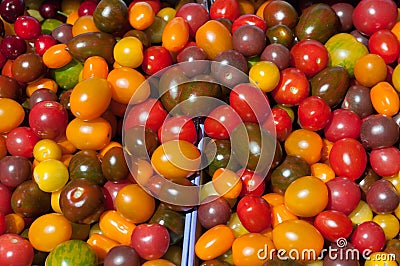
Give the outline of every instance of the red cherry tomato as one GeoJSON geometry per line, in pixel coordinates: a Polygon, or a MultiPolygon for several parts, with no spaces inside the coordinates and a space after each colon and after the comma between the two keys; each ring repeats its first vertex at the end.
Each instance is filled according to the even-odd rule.
{"type": "Polygon", "coordinates": [[[356,208],[359,203],[361,199],[361,191],[358,185],[352,180],[346,177],[337,177],[328,181],[326,184],[328,188],[329,193],[329,197],[328,204],[326,208],[328,210],[335,210],[343,213],[348,215],[356,208]]]}
{"type": "Polygon", "coordinates": [[[0,213],[0,235],[4,234],[6,231],[6,220],[5,215],[1,210],[0,213]]]}
{"type": "Polygon", "coordinates": [[[367,155],[365,150],[363,146],[360,142],[355,139],[351,138],[345,138],[334,142],[329,155],[329,161],[332,168],[338,176],[344,176],[349,178],[353,180],[357,179],[363,174],[367,164],[367,155]]]}
{"type": "Polygon", "coordinates": [[[265,33],[267,29],[267,25],[265,21],[260,17],[254,14],[243,14],[235,20],[233,21],[231,30],[232,34],[236,31],[237,28],[244,25],[254,25],[261,29],[264,33],[265,33]]]}
{"type": "Polygon", "coordinates": [[[368,43],[368,47],[371,53],[380,55],[386,64],[390,64],[396,61],[399,55],[400,49],[400,45],[396,36],[391,30],[387,29],[383,29],[373,33],[370,37],[368,43]]]}
{"type": "Polygon", "coordinates": [[[241,121],[241,119],[232,107],[228,105],[222,105],[217,107],[212,111],[208,115],[204,122],[204,128],[205,132],[209,137],[219,139],[228,139],[232,132],[241,121]]]}
{"type": "Polygon", "coordinates": [[[266,185],[263,177],[259,175],[248,169],[241,169],[236,172],[240,177],[242,182],[242,189],[240,193],[240,197],[247,195],[261,196],[265,193],[264,192],[266,185]]]}
{"type": "Polygon", "coordinates": [[[355,229],[352,235],[350,240],[353,245],[361,252],[366,252],[366,250],[373,252],[382,251],[385,245],[386,241],[384,232],[381,226],[380,226],[375,222],[371,221],[367,221],[358,225],[355,229]]]}
{"type": "Polygon", "coordinates": [[[317,131],[323,129],[327,124],[331,115],[331,110],[330,106],[326,102],[326,101],[321,98],[317,96],[309,96],[300,102],[298,109],[298,121],[301,127],[308,130],[317,131]]]}
{"type": "Polygon", "coordinates": [[[187,3],[183,5],[176,11],[175,17],[180,17],[184,18],[187,22],[189,26],[189,36],[193,38],[195,35],[199,27],[209,20],[210,18],[209,14],[204,6],[198,3],[187,3]]]}
{"type": "Polygon", "coordinates": [[[190,117],[184,116],[175,116],[177,117],[172,117],[165,120],[165,121],[159,129],[158,132],[158,139],[163,143],[172,140],[185,140],[194,144],[197,140],[197,133],[195,125],[193,121],[190,117]]]}
{"type": "Polygon", "coordinates": [[[16,234],[4,234],[0,236],[0,265],[25,265],[27,266],[32,264],[34,256],[34,250],[32,246],[28,240],[16,234]]]}
{"type": "Polygon", "coordinates": [[[41,138],[37,135],[35,131],[29,127],[18,127],[8,132],[6,140],[6,145],[8,152],[12,155],[22,156],[26,158],[33,158],[33,150],[35,145],[41,138]]]}
{"type": "Polygon", "coordinates": [[[237,213],[240,220],[243,225],[249,232],[256,233],[262,232],[271,226],[271,208],[268,202],[263,198],[258,196],[250,195],[246,195],[239,200],[237,207],[237,213]]]}
{"type": "Polygon", "coordinates": [[[214,1],[210,8],[210,16],[212,20],[224,18],[228,19],[233,22],[235,20],[240,16],[240,8],[239,1],[237,0],[218,0],[214,1]]]}
{"type": "Polygon", "coordinates": [[[172,65],[172,58],[170,53],[165,47],[159,46],[152,46],[144,50],[143,55],[142,70],[148,75],[152,75],[165,68],[171,65],[172,65]]]}
{"type": "Polygon", "coordinates": [[[11,199],[12,193],[11,189],[4,185],[5,184],[0,183],[0,212],[1,212],[5,215],[6,215],[13,212],[11,205],[11,199]]]}
{"type": "Polygon", "coordinates": [[[327,210],[320,213],[316,216],[314,221],[314,225],[328,241],[333,242],[337,241],[340,238],[348,238],[352,232],[353,228],[352,222],[349,217],[345,214],[341,212],[332,210],[327,210]]]}
{"type": "Polygon", "coordinates": [[[305,74],[300,69],[291,67],[292,68],[287,68],[281,71],[281,75],[280,80],[277,86],[271,93],[274,99],[278,104],[293,105],[297,105],[304,99],[309,96],[310,90],[310,85],[308,80],[305,74]]]}
{"type": "Polygon", "coordinates": [[[386,147],[378,149],[373,149],[370,154],[369,158],[370,164],[372,168],[379,176],[386,177],[392,176],[397,174],[400,170],[400,153],[399,149],[393,146],[389,146],[391,147],[386,147]]]}
{"type": "Polygon", "coordinates": [[[349,109],[337,109],[333,111],[331,116],[327,124],[324,128],[324,133],[327,140],[334,142],[341,139],[346,138],[351,138],[358,139],[360,132],[362,122],[360,117],[354,112],[349,109]]]}
{"type": "Polygon", "coordinates": [[[291,118],[288,113],[288,112],[283,109],[278,107],[275,107],[271,109],[274,120],[274,122],[276,130],[276,135],[278,140],[282,142],[285,141],[292,131],[293,127],[291,118]]]}

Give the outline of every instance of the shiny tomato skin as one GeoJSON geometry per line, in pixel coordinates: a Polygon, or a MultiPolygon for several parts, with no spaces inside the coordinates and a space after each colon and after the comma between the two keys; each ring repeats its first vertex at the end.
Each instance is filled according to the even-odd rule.
{"type": "Polygon", "coordinates": [[[217,106],[213,111],[211,111],[204,122],[204,128],[205,132],[209,137],[219,139],[228,139],[233,130],[240,124],[241,120],[238,115],[231,106],[227,105],[217,106]]]}
{"type": "Polygon", "coordinates": [[[0,265],[15,265],[28,266],[32,264],[34,256],[34,250],[32,246],[29,241],[22,237],[16,234],[7,233],[0,236],[0,265]]]}
{"type": "Polygon", "coordinates": [[[241,26],[246,25],[254,25],[261,29],[264,33],[265,33],[267,29],[267,25],[265,21],[265,20],[254,14],[244,14],[240,16],[235,20],[233,21],[231,30],[232,34],[236,31],[235,30],[241,26]]]}
{"type": "Polygon", "coordinates": [[[167,118],[160,128],[158,130],[158,139],[163,143],[172,140],[185,140],[194,144],[197,140],[197,133],[195,125],[193,121],[190,117],[184,116],[176,116],[174,117],[167,118]]]}
{"type": "Polygon", "coordinates": [[[396,175],[400,170],[400,164],[397,162],[400,162],[400,153],[399,149],[393,146],[389,146],[391,147],[386,147],[378,149],[374,149],[370,152],[369,161],[371,166],[375,173],[376,173],[380,176],[385,177],[396,175]]]}
{"type": "Polygon", "coordinates": [[[327,124],[331,115],[331,110],[330,106],[326,102],[326,101],[321,98],[317,96],[309,96],[300,102],[298,109],[298,121],[302,128],[314,131],[322,130],[327,124]]]}
{"type": "Polygon", "coordinates": [[[187,22],[189,26],[189,36],[193,38],[195,35],[199,27],[209,20],[210,18],[209,14],[204,6],[198,3],[187,3],[183,5],[176,11],[175,17],[180,17],[184,18],[187,22]]]}
{"type": "Polygon", "coordinates": [[[400,51],[400,45],[395,34],[391,30],[387,29],[383,29],[373,33],[370,37],[368,43],[368,47],[371,53],[380,55],[382,57],[386,64],[390,64],[396,61],[399,55],[400,51]]]}
{"type": "Polygon", "coordinates": [[[323,69],[328,65],[329,59],[328,51],[322,43],[316,40],[306,39],[307,40],[302,40],[294,45],[293,46],[290,51],[291,65],[303,71],[308,77],[312,77],[323,69]]]}
{"type": "Polygon", "coordinates": [[[376,222],[370,221],[365,221],[356,227],[349,241],[361,252],[365,252],[367,249],[373,252],[382,251],[385,245],[386,241],[384,232],[382,228],[376,222]]]}
{"type": "Polygon", "coordinates": [[[334,142],[341,139],[346,138],[351,138],[358,139],[360,135],[360,131],[362,122],[361,118],[354,112],[348,109],[341,108],[333,111],[326,126],[325,125],[324,130],[325,138],[330,141],[334,142]]]}
{"type": "Polygon", "coordinates": [[[240,176],[242,184],[242,189],[240,193],[240,197],[247,195],[261,196],[265,193],[264,192],[266,185],[264,178],[260,175],[248,169],[241,169],[236,172],[239,176],[240,176]]]}
{"type": "Polygon", "coordinates": [[[1,183],[0,184],[0,212],[6,215],[13,212],[11,205],[11,202],[12,190],[8,187],[1,183]]]}
{"type": "Polygon", "coordinates": [[[144,50],[143,55],[143,60],[141,68],[147,75],[151,75],[155,74],[159,71],[171,65],[172,65],[172,57],[170,53],[165,47],[159,46],[152,46],[144,50]]]}
{"type": "Polygon", "coordinates": [[[291,105],[297,105],[310,94],[310,85],[308,80],[304,72],[297,68],[291,67],[281,70],[281,75],[280,80],[277,86],[271,93],[274,99],[278,104],[291,105]]]}
{"type": "Polygon", "coordinates": [[[353,180],[357,179],[363,174],[367,164],[367,155],[365,150],[361,143],[355,139],[351,138],[345,138],[334,142],[328,158],[332,168],[338,176],[344,176],[349,178],[353,180]]]}
{"type": "Polygon", "coordinates": [[[277,139],[282,142],[285,141],[292,131],[293,130],[293,126],[291,118],[288,113],[288,112],[281,108],[277,107],[273,107],[271,110],[273,116],[277,139]]]}
{"type": "Polygon", "coordinates": [[[333,242],[337,241],[337,239],[342,238],[348,238],[350,235],[353,229],[352,221],[350,219],[347,215],[341,212],[332,210],[327,210],[320,213],[316,216],[314,221],[314,225],[328,241],[333,242]]]}
{"type": "Polygon", "coordinates": [[[249,232],[256,233],[262,232],[271,226],[271,208],[268,202],[263,198],[258,196],[250,195],[246,195],[239,200],[237,207],[237,213],[239,218],[243,225],[249,232]]]}
{"type": "Polygon", "coordinates": [[[6,140],[6,146],[8,151],[11,155],[15,155],[20,156],[27,158],[33,158],[33,150],[35,145],[41,138],[37,135],[35,131],[29,127],[18,127],[8,132],[6,140]]]}
{"type": "Polygon", "coordinates": [[[329,196],[328,204],[326,210],[334,210],[342,212],[347,215],[348,215],[356,208],[359,203],[361,199],[361,191],[358,184],[346,177],[337,177],[325,183],[328,186],[329,196]]]}
{"type": "Polygon", "coordinates": [[[210,18],[214,20],[224,18],[228,19],[233,22],[235,20],[240,16],[240,8],[239,1],[235,0],[217,0],[215,1],[214,1],[210,8],[210,18]]]}

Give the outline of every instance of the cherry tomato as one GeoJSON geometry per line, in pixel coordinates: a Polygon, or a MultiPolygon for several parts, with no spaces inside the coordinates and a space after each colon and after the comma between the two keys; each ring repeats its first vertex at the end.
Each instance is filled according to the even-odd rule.
{"type": "Polygon", "coordinates": [[[33,150],[35,145],[41,138],[37,135],[35,131],[29,127],[18,127],[8,132],[6,140],[6,145],[8,152],[12,155],[21,156],[27,158],[33,158],[33,150]]]}
{"type": "Polygon", "coordinates": [[[304,99],[309,96],[310,90],[310,85],[306,76],[301,70],[297,68],[290,67],[282,70],[281,73],[280,80],[276,88],[272,90],[271,94],[275,101],[280,104],[291,105],[297,105],[304,99]]]}
{"type": "Polygon", "coordinates": [[[49,252],[59,244],[69,240],[72,234],[72,228],[71,224],[67,218],[60,214],[56,213],[50,213],[41,216],[35,219],[31,225],[28,233],[28,237],[30,242],[35,249],[46,252],[49,252]]]}
{"type": "Polygon", "coordinates": [[[398,235],[400,227],[399,221],[395,215],[391,214],[378,214],[374,216],[372,221],[377,223],[383,230],[385,234],[386,240],[389,240],[394,238],[398,235]]]}
{"type": "Polygon", "coordinates": [[[38,162],[48,159],[53,159],[60,160],[62,155],[62,151],[60,146],[53,140],[49,139],[42,139],[37,142],[34,147],[33,154],[35,160],[40,161],[38,162]]]}
{"type": "Polygon", "coordinates": [[[279,224],[286,221],[291,220],[295,220],[299,218],[290,211],[288,209],[284,203],[277,205],[272,207],[272,228],[274,228],[279,224]]]}
{"type": "Polygon", "coordinates": [[[386,64],[390,64],[396,61],[399,55],[400,50],[400,46],[397,38],[395,34],[391,30],[387,29],[383,29],[375,32],[371,35],[368,41],[368,47],[371,53],[376,54],[382,57],[386,64]]]}
{"type": "Polygon", "coordinates": [[[237,28],[244,25],[254,25],[261,29],[264,33],[266,32],[267,28],[267,26],[265,20],[254,14],[243,14],[233,21],[231,30],[232,34],[236,31],[237,28]]]}
{"type": "Polygon", "coordinates": [[[168,51],[173,52],[177,52],[184,48],[187,43],[189,39],[189,26],[185,19],[181,17],[175,17],[168,22],[163,31],[162,36],[162,44],[168,51]]]}
{"type": "Polygon", "coordinates": [[[352,222],[349,217],[345,214],[341,212],[332,210],[327,210],[320,213],[316,216],[314,221],[314,225],[328,241],[333,242],[337,241],[340,238],[348,238],[353,230],[353,226],[352,222]]]}
{"type": "Polygon", "coordinates": [[[222,105],[217,107],[209,113],[204,122],[204,130],[207,135],[212,138],[219,139],[228,139],[233,131],[239,124],[242,121],[238,115],[232,107],[228,105],[222,105]]]}
{"type": "Polygon", "coordinates": [[[247,229],[243,226],[238,216],[237,212],[232,212],[229,221],[228,220],[227,224],[232,230],[235,238],[237,238],[242,235],[249,233],[247,229]]]}
{"type": "Polygon", "coordinates": [[[25,117],[25,113],[21,105],[16,101],[10,98],[0,98],[0,118],[2,122],[0,126],[0,133],[6,133],[19,126],[23,121],[25,117]]]}
{"type": "Polygon", "coordinates": [[[354,75],[357,81],[362,85],[367,87],[371,87],[375,85],[380,82],[384,81],[387,77],[387,67],[385,62],[380,55],[370,53],[362,56],[355,62],[354,69],[354,75]]]}
{"type": "Polygon", "coordinates": [[[396,163],[400,161],[400,151],[396,147],[390,146],[391,147],[386,147],[378,149],[373,149],[370,154],[369,161],[373,170],[379,175],[384,177],[396,175],[400,170],[400,164],[396,163]]]}
{"type": "Polygon", "coordinates": [[[133,223],[141,223],[145,222],[153,215],[155,208],[155,199],[151,196],[145,191],[137,184],[130,184],[121,188],[118,193],[115,199],[115,206],[117,211],[124,217],[128,220],[133,223]]]}
{"type": "Polygon", "coordinates": [[[302,40],[292,46],[290,50],[291,66],[299,69],[308,77],[312,77],[323,69],[328,65],[329,59],[328,51],[322,43],[316,40],[306,39],[308,40],[302,40]]]}
{"type": "Polygon", "coordinates": [[[36,182],[41,190],[47,192],[53,192],[58,190],[64,187],[64,185],[68,182],[69,178],[69,174],[68,169],[63,162],[55,159],[47,159],[42,161],[36,165],[33,172],[33,176],[36,182]]]}
{"type": "Polygon", "coordinates": [[[368,221],[372,221],[373,217],[373,213],[371,209],[367,203],[365,201],[361,200],[360,200],[357,206],[349,215],[349,217],[353,223],[353,224],[358,225],[364,222],[368,221]]]}
{"type": "Polygon", "coordinates": [[[270,61],[258,61],[250,68],[249,73],[250,82],[260,88],[264,92],[269,92],[276,88],[279,82],[280,77],[280,73],[279,69],[276,64],[270,61]]]}
{"type": "Polygon", "coordinates": [[[82,71],[82,80],[89,78],[102,78],[107,79],[107,78],[109,71],[108,64],[106,60],[103,57],[99,56],[90,56],[85,60],[82,71]]]}
{"type": "Polygon", "coordinates": [[[335,173],[331,167],[328,164],[324,163],[315,163],[311,165],[311,175],[317,177],[321,179],[322,181],[327,182],[335,178],[335,173]]]}
{"type": "MultiPolygon", "coordinates": [[[[277,107],[273,107],[271,110],[274,119],[274,123],[276,132],[276,136],[278,140],[282,142],[285,141],[292,131],[293,127],[292,122],[292,120],[288,112],[281,108],[277,107]]],[[[265,128],[266,126],[264,123],[263,127],[265,128]]]]}
{"type": "Polygon", "coordinates": [[[159,46],[152,46],[144,50],[144,57],[143,62],[141,67],[144,72],[148,75],[152,75],[165,68],[171,66],[173,61],[170,53],[165,47],[159,46]]]}
{"type": "Polygon", "coordinates": [[[218,168],[214,173],[212,177],[212,183],[214,188],[216,192],[224,197],[224,198],[229,199],[236,199],[240,194],[242,190],[242,184],[243,184],[239,176],[234,172],[228,169],[224,168],[218,168]]]}
{"type": "Polygon", "coordinates": [[[323,146],[322,138],[315,132],[305,129],[297,129],[290,134],[285,141],[284,145],[286,153],[288,154],[302,157],[310,165],[317,162],[321,159],[321,153],[323,146]]]}
{"type": "Polygon", "coordinates": [[[286,252],[281,252],[282,258],[290,259],[303,260],[303,261],[310,260],[315,260],[321,252],[324,244],[324,239],[320,232],[311,224],[303,220],[289,220],[285,222],[277,225],[272,231],[272,239],[275,246],[277,250],[283,249],[286,252]],[[293,257],[293,250],[298,251],[294,254],[304,254],[305,257],[293,257]],[[312,250],[315,252],[303,252],[306,250],[312,250]]]}
{"type": "Polygon", "coordinates": [[[234,241],[232,245],[232,256],[234,265],[239,266],[247,266],[245,265],[260,266],[265,265],[266,261],[271,260],[273,252],[275,248],[274,244],[270,238],[260,233],[248,233],[241,236],[237,237],[234,241]]]}
{"type": "Polygon", "coordinates": [[[238,1],[232,0],[218,0],[214,2],[213,3],[210,8],[210,18],[214,20],[224,18],[229,20],[233,22],[235,20],[240,16],[240,6],[238,1]]]}
{"type": "Polygon", "coordinates": [[[140,257],[146,260],[152,260],[161,258],[167,251],[170,244],[170,238],[169,233],[167,228],[160,224],[157,223],[153,224],[141,224],[136,227],[131,236],[131,247],[133,247],[140,257]]]}
{"type": "Polygon", "coordinates": [[[197,46],[203,49],[207,55],[211,60],[215,58],[219,53],[224,51],[233,49],[232,42],[232,36],[228,29],[220,22],[216,20],[209,20],[199,27],[196,33],[195,38],[197,46]]]}
{"type": "Polygon", "coordinates": [[[137,38],[132,36],[127,36],[129,37],[125,37],[118,41],[114,47],[113,52],[115,60],[119,65],[132,68],[137,68],[142,64],[144,56],[143,55],[143,45],[141,41],[137,38]]]}
{"type": "Polygon", "coordinates": [[[71,62],[73,58],[66,48],[67,48],[67,44],[59,43],[61,44],[56,44],[50,47],[44,52],[43,57],[42,55],[44,65],[45,65],[49,68],[60,68],[66,65],[71,62]]]}
{"type": "Polygon", "coordinates": [[[300,102],[298,109],[298,122],[303,129],[309,129],[307,130],[317,131],[323,129],[327,124],[331,115],[331,109],[327,102],[321,98],[317,96],[309,96],[300,102]]]}
{"type": "Polygon", "coordinates": [[[158,139],[163,143],[172,140],[184,140],[194,144],[197,140],[197,133],[195,125],[193,121],[190,117],[184,116],[176,116],[167,118],[158,131],[158,139]]]}
{"type": "Polygon", "coordinates": [[[232,229],[226,225],[217,225],[209,229],[201,235],[195,244],[195,253],[200,259],[205,260],[209,260],[214,259],[223,254],[231,248],[235,238],[232,229]]]}
{"type": "Polygon", "coordinates": [[[73,23],[72,30],[72,36],[76,36],[84,33],[95,32],[100,32],[100,30],[99,30],[94,22],[93,17],[92,15],[85,15],[77,18],[76,17],[76,21],[73,23]]]}
{"type": "Polygon", "coordinates": [[[129,9],[129,22],[131,26],[135,29],[140,30],[144,30],[150,26],[154,21],[155,16],[155,12],[151,5],[147,2],[142,1],[138,2],[135,2],[129,9]]]}
{"type": "Polygon", "coordinates": [[[6,215],[13,212],[11,205],[11,200],[12,192],[10,188],[5,185],[1,183],[0,184],[0,212],[6,215]]]}
{"type": "Polygon", "coordinates": [[[2,235],[6,232],[7,228],[6,225],[6,215],[4,213],[0,211],[0,235],[2,235]]]}
{"type": "Polygon", "coordinates": [[[370,91],[370,95],[372,104],[374,108],[379,114],[383,114],[388,116],[392,116],[399,112],[400,106],[400,102],[398,94],[391,84],[385,81],[382,81],[373,86],[370,91]]]}
{"type": "Polygon", "coordinates": [[[367,249],[372,252],[382,251],[385,245],[386,241],[385,235],[383,229],[376,223],[372,221],[367,221],[360,224],[355,228],[353,233],[350,239],[351,243],[361,252],[365,252],[367,249]]]}
{"type": "Polygon", "coordinates": [[[131,236],[136,226],[134,223],[132,223],[126,219],[117,211],[113,210],[110,210],[103,213],[100,218],[99,222],[99,226],[104,235],[115,241],[116,241],[124,245],[130,245],[131,241],[131,236]]]}
{"type": "Polygon", "coordinates": [[[333,142],[345,138],[351,138],[358,139],[360,135],[360,131],[362,122],[361,118],[354,112],[348,109],[341,108],[333,111],[331,116],[327,123],[327,124],[324,128],[324,134],[326,139],[333,142]]]}
{"type": "Polygon", "coordinates": [[[329,157],[329,161],[332,168],[338,176],[344,176],[349,178],[353,180],[357,179],[363,174],[367,164],[367,155],[365,150],[361,143],[355,139],[351,138],[346,138],[338,140],[334,143],[330,152],[329,157]]]}
{"type": "Polygon", "coordinates": [[[298,216],[305,217],[311,217],[316,215],[325,209],[328,203],[328,189],[326,185],[323,181],[316,177],[310,176],[305,176],[297,179],[292,182],[288,187],[285,192],[284,200],[285,204],[289,211],[298,216]]]}
{"type": "Polygon", "coordinates": [[[246,195],[239,200],[237,207],[237,213],[240,220],[245,228],[250,232],[259,233],[271,226],[271,208],[267,201],[261,197],[252,195],[246,195]]]}
{"type": "Polygon", "coordinates": [[[183,4],[176,12],[175,16],[184,18],[187,22],[189,27],[189,36],[193,38],[194,38],[199,27],[201,26],[210,19],[210,16],[206,8],[201,4],[194,2],[188,2],[190,3],[183,4]]]}
{"type": "Polygon", "coordinates": [[[7,233],[0,236],[0,265],[22,265],[27,266],[32,264],[34,257],[34,250],[31,243],[26,239],[21,236],[16,234],[7,233]]]}
{"type": "Polygon", "coordinates": [[[242,189],[240,195],[240,197],[247,195],[262,196],[264,193],[266,185],[265,182],[264,177],[248,169],[240,169],[235,173],[240,176],[242,183],[242,189]]]}

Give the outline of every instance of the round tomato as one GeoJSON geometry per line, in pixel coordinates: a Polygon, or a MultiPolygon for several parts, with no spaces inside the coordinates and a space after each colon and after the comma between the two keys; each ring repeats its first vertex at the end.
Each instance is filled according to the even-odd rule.
{"type": "Polygon", "coordinates": [[[174,116],[176,117],[167,118],[158,131],[158,139],[163,143],[172,140],[185,140],[194,144],[197,140],[197,133],[195,125],[193,121],[190,117],[184,116],[174,116]]]}
{"type": "Polygon", "coordinates": [[[31,243],[26,239],[21,236],[16,234],[7,233],[0,236],[0,265],[22,265],[27,266],[32,264],[34,257],[34,250],[31,243]]]}
{"type": "Polygon", "coordinates": [[[307,130],[317,131],[322,129],[326,126],[329,121],[331,114],[331,109],[327,102],[321,98],[317,96],[309,96],[300,102],[298,109],[298,122],[303,129],[309,129],[307,130]]]}
{"type": "Polygon", "coordinates": [[[237,213],[240,220],[243,225],[249,232],[258,233],[263,231],[271,226],[271,209],[269,203],[263,198],[258,196],[250,195],[246,195],[239,200],[237,207],[237,213]]]}
{"type": "Polygon", "coordinates": [[[396,61],[398,58],[400,50],[400,45],[396,36],[391,30],[387,29],[383,29],[375,32],[371,35],[368,42],[368,46],[371,53],[380,55],[382,57],[386,64],[390,64],[396,61]]]}
{"type": "Polygon", "coordinates": [[[120,65],[132,68],[137,68],[142,64],[143,60],[143,45],[141,41],[137,38],[132,36],[127,36],[118,41],[114,47],[113,52],[115,61],[120,65]]]}
{"type": "Polygon", "coordinates": [[[341,238],[348,238],[353,230],[353,226],[352,222],[349,217],[345,214],[341,212],[332,210],[327,210],[318,214],[315,218],[314,222],[314,226],[320,231],[324,238],[331,242],[334,242],[341,238]]]}
{"type": "Polygon", "coordinates": [[[143,62],[141,67],[144,72],[148,75],[152,75],[163,69],[172,65],[173,61],[173,59],[170,53],[165,47],[161,46],[152,46],[144,50],[144,57],[143,62]]]}
{"type": "Polygon", "coordinates": [[[310,130],[304,129],[297,129],[290,134],[285,141],[284,146],[287,154],[301,157],[309,163],[310,165],[317,162],[321,159],[321,153],[323,146],[323,142],[321,137],[315,132],[310,130]]]}
{"type": "Polygon", "coordinates": [[[207,135],[212,138],[221,139],[228,139],[235,128],[240,124],[241,120],[239,116],[231,106],[227,105],[221,105],[212,110],[206,118],[204,122],[204,130],[207,135]]]}
{"type": "Polygon", "coordinates": [[[249,265],[256,266],[260,266],[265,265],[266,261],[271,260],[275,246],[270,238],[260,233],[248,233],[241,236],[237,237],[234,241],[232,245],[232,254],[234,265],[239,266],[245,266],[249,265]]]}

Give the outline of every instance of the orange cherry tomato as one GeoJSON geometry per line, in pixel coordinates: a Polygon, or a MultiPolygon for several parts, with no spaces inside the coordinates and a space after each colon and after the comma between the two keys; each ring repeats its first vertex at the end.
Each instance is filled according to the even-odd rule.
{"type": "Polygon", "coordinates": [[[157,147],[153,153],[151,157],[151,162],[155,171],[156,171],[162,176],[168,179],[176,179],[185,178],[197,171],[200,164],[200,159],[201,155],[200,152],[195,145],[187,141],[179,140],[172,140],[164,143],[157,147]]]}
{"type": "Polygon", "coordinates": [[[322,181],[327,182],[335,178],[335,173],[331,167],[327,164],[325,163],[315,163],[311,165],[311,175],[320,178],[322,181]]]}
{"type": "Polygon", "coordinates": [[[72,56],[67,50],[67,45],[62,43],[58,44],[56,44],[48,48],[44,53],[42,59],[43,57],[43,63],[49,68],[60,68],[66,65],[72,61],[72,56]]]}
{"type": "Polygon", "coordinates": [[[107,78],[107,79],[111,85],[112,91],[112,99],[117,102],[123,104],[129,104],[127,103],[136,104],[142,102],[147,99],[150,95],[150,86],[143,74],[136,70],[128,67],[122,67],[111,70],[107,78]]]}
{"type": "Polygon", "coordinates": [[[94,22],[93,17],[92,15],[85,15],[77,18],[72,27],[72,35],[75,36],[85,33],[92,32],[100,32],[100,31],[96,26],[94,22]]]}
{"type": "Polygon", "coordinates": [[[162,33],[162,44],[165,48],[171,52],[177,52],[184,48],[187,43],[189,39],[189,25],[183,17],[173,17],[166,25],[162,33]]]}
{"type": "Polygon", "coordinates": [[[143,44],[137,37],[129,36],[123,38],[116,43],[113,50],[114,58],[118,65],[133,68],[137,68],[142,64],[144,56],[143,55],[143,44]]]}
{"type": "Polygon", "coordinates": [[[108,64],[106,60],[103,57],[99,56],[91,56],[84,61],[82,72],[82,81],[83,79],[92,78],[101,78],[106,79],[108,75],[109,71],[108,64]]]}
{"type": "Polygon", "coordinates": [[[98,233],[94,233],[87,238],[87,242],[93,249],[98,257],[101,261],[105,258],[106,254],[114,247],[120,245],[118,242],[113,240],[109,238],[104,235],[98,233]]]}
{"type": "Polygon", "coordinates": [[[218,168],[214,173],[212,177],[212,183],[217,193],[223,196],[224,198],[233,199],[237,198],[239,196],[242,189],[242,183],[239,176],[234,172],[228,169],[224,168],[218,168]]]}
{"type": "Polygon", "coordinates": [[[355,63],[354,68],[354,75],[357,81],[362,85],[367,87],[371,87],[380,82],[385,80],[387,75],[387,67],[385,62],[382,57],[376,54],[366,54],[358,59],[355,63]]]}
{"type": "Polygon", "coordinates": [[[140,30],[144,30],[150,26],[153,22],[155,17],[155,13],[151,5],[147,2],[137,2],[133,4],[129,10],[129,22],[131,26],[135,29],[140,30]]]}
{"type": "Polygon", "coordinates": [[[256,11],[256,15],[262,18],[264,18],[264,8],[273,0],[268,0],[266,1],[259,6],[256,11]]]}
{"type": "Polygon", "coordinates": [[[323,145],[322,139],[319,134],[313,131],[305,129],[297,129],[289,134],[287,138],[284,143],[284,147],[287,154],[301,157],[307,161],[310,165],[317,162],[321,159],[321,153],[323,145]]]}
{"type": "Polygon", "coordinates": [[[23,121],[25,117],[25,113],[24,110],[20,104],[16,101],[10,98],[0,98],[0,133],[6,133],[19,126],[23,121]]]}
{"type": "Polygon", "coordinates": [[[55,213],[49,213],[41,216],[35,219],[30,226],[28,233],[28,237],[30,242],[34,248],[40,251],[49,252],[59,244],[69,240],[72,234],[72,227],[70,221],[61,214],[55,213]]]}
{"type": "Polygon", "coordinates": [[[154,259],[156,260],[147,261],[142,264],[142,266],[174,266],[176,265],[168,260],[164,259],[154,259]]]}
{"type": "Polygon", "coordinates": [[[232,229],[226,225],[220,224],[222,225],[217,225],[209,229],[202,235],[198,239],[195,244],[195,254],[202,260],[209,260],[214,259],[223,254],[231,248],[235,238],[232,229]]]}
{"type": "Polygon", "coordinates": [[[282,194],[273,192],[272,193],[268,193],[263,196],[262,197],[272,206],[270,207],[278,206],[284,203],[284,196],[282,194]]]}
{"type": "Polygon", "coordinates": [[[67,16],[66,23],[67,24],[74,25],[75,23],[79,17],[78,11],[73,11],[67,16]]]}
{"type": "Polygon", "coordinates": [[[56,142],[60,147],[63,155],[70,154],[72,154],[77,150],[75,146],[69,141],[65,135],[63,135],[55,139],[56,142]]]}
{"type": "Polygon", "coordinates": [[[131,239],[131,235],[136,226],[135,224],[127,220],[118,212],[114,210],[110,210],[103,213],[100,218],[99,222],[99,226],[104,235],[108,237],[113,240],[125,245],[130,245],[131,239]]]}
{"type": "Polygon", "coordinates": [[[372,104],[375,110],[380,114],[391,116],[395,115],[399,112],[399,108],[400,103],[399,96],[397,92],[390,83],[386,82],[387,81],[382,81],[373,86],[370,91],[370,95],[372,104]]]}
{"type": "Polygon", "coordinates": [[[274,206],[272,207],[271,212],[271,217],[272,227],[274,228],[279,224],[285,221],[290,220],[294,220],[298,219],[298,217],[288,210],[288,209],[285,204],[279,204],[281,205],[274,206]]]}
{"type": "Polygon", "coordinates": [[[55,93],[57,93],[58,89],[58,85],[53,79],[47,78],[41,78],[39,79],[28,84],[27,83],[26,89],[26,93],[28,97],[30,97],[34,91],[44,88],[48,89],[54,92],[55,93]]]}
{"type": "Polygon", "coordinates": [[[298,260],[303,261],[308,261],[317,259],[323,248],[324,244],[324,239],[320,232],[311,224],[303,220],[289,220],[277,225],[272,232],[272,240],[277,250],[282,250],[279,255],[283,258],[298,260]]]}
{"type": "Polygon", "coordinates": [[[264,92],[269,92],[273,90],[278,85],[280,78],[280,73],[279,69],[276,64],[270,61],[258,61],[250,68],[249,73],[250,82],[255,85],[259,88],[264,92]]]}
{"type": "Polygon", "coordinates": [[[200,26],[196,33],[195,38],[197,46],[203,49],[211,60],[215,58],[217,54],[224,51],[233,49],[232,40],[232,36],[228,29],[220,22],[216,20],[210,20],[200,26]]]}
{"type": "Polygon", "coordinates": [[[92,150],[100,150],[110,143],[111,136],[112,130],[111,126],[108,121],[100,117],[89,121],[85,121],[81,119],[77,118],[73,119],[68,125],[66,131],[66,136],[69,141],[78,149],[83,150],[87,149],[92,150]]]}
{"type": "Polygon", "coordinates": [[[91,120],[100,117],[107,109],[110,103],[112,96],[112,91],[111,86],[107,80],[103,78],[89,78],[79,82],[74,88],[71,93],[70,98],[70,109],[74,116],[83,120],[91,120]]]}
{"type": "Polygon", "coordinates": [[[6,156],[8,152],[7,150],[5,137],[2,135],[0,135],[0,159],[6,156]]]}
{"type": "Polygon", "coordinates": [[[155,210],[155,199],[137,184],[129,184],[120,189],[115,199],[115,207],[118,212],[126,219],[135,224],[146,222],[153,214],[155,210]]]}
{"type": "Polygon", "coordinates": [[[274,244],[270,238],[260,233],[249,233],[241,236],[235,239],[232,245],[232,252],[233,262],[235,266],[246,266],[250,265],[255,266],[260,266],[265,265],[266,261],[270,260],[275,248],[274,244]]]}
{"type": "Polygon", "coordinates": [[[311,217],[316,215],[326,208],[328,201],[328,189],[325,183],[320,179],[316,177],[312,176],[305,176],[299,178],[295,180],[290,184],[286,190],[284,195],[285,205],[288,209],[291,212],[295,215],[303,217],[311,217]]]}
{"type": "Polygon", "coordinates": [[[240,13],[241,15],[246,14],[254,14],[255,12],[255,8],[253,2],[248,0],[239,0],[240,13]]]}

